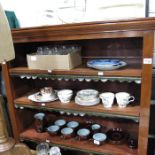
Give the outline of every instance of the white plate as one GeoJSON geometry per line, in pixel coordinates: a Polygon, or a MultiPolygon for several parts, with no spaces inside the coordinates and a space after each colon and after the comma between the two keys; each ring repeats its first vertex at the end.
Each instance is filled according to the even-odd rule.
{"type": "Polygon", "coordinates": [[[75,98],[75,103],[82,106],[92,106],[96,105],[100,103],[100,99],[99,98],[95,98],[95,99],[87,101],[88,100],[81,100],[77,95],[75,98]]]}
{"type": "Polygon", "coordinates": [[[57,95],[56,97],[52,97],[54,96],[48,98],[44,98],[40,97],[40,99],[37,99],[36,96],[39,92],[36,93],[28,96],[28,99],[35,102],[49,102],[57,100],[58,99],[57,95]]]}

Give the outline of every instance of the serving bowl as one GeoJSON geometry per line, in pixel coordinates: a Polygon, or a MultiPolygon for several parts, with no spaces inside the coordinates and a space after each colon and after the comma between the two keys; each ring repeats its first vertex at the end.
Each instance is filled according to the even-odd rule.
{"type": "Polygon", "coordinates": [[[119,68],[122,67],[126,66],[127,64],[126,62],[116,59],[95,59],[87,61],[87,66],[95,69],[102,70],[114,70],[119,68]]]}

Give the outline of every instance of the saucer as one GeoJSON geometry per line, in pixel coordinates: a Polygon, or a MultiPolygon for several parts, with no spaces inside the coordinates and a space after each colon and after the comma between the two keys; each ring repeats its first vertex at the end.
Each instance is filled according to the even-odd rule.
{"type": "Polygon", "coordinates": [[[109,130],[108,129],[107,136],[107,137],[110,143],[113,144],[121,144],[126,141],[124,140],[127,140],[127,133],[125,132],[120,128],[113,128],[109,130]]]}
{"type": "Polygon", "coordinates": [[[49,102],[57,100],[59,98],[55,95],[50,96],[52,97],[46,97],[46,98],[41,96],[40,93],[41,92],[36,92],[38,93],[35,93],[31,95],[28,96],[28,99],[35,102],[49,102]]]}
{"type": "Polygon", "coordinates": [[[95,98],[91,100],[83,100],[77,96],[75,98],[75,103],[82,106],[92,106],[96,105],[100,103],[100,99],[99,98],[95,98]]]}
{"type": "Polygon", "coordinates": [[[90,60],[87,62],[87,66],[95,69],[104,70],[114,70],[127,65],[127,63],[123,61],[121,61],[117,59],[92,59],[94,60],[90,60]]]}

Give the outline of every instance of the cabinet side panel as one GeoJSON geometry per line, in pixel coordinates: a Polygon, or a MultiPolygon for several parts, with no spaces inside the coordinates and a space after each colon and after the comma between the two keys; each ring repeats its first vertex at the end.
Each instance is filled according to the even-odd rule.
{"type": "Polygon", "coordinates": [[[149,124],[150,106],[151,89],[152,75],[152,63],[153,47],[153,32],[146,32],[144,33],[143,42],[143,54],[142,77],[141,94],[141,106],[140,117],[139,134],[139,155],[146,155],[147,153],[148,134],[149,124]]]}

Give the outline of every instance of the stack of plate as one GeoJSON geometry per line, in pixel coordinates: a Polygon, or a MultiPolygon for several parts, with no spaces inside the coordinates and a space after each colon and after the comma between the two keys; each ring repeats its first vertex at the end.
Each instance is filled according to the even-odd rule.
{"type": "Polygon", "coordinates": [[[79,93],[78,91],[76,96],[75,99],[75,103],[79,105],[86,106],[92,106],[98,104],[100,101],[99,96],[99,92],[97,90],[91,89],[82,89],[84,90],[80,90],[79,93]]]}

